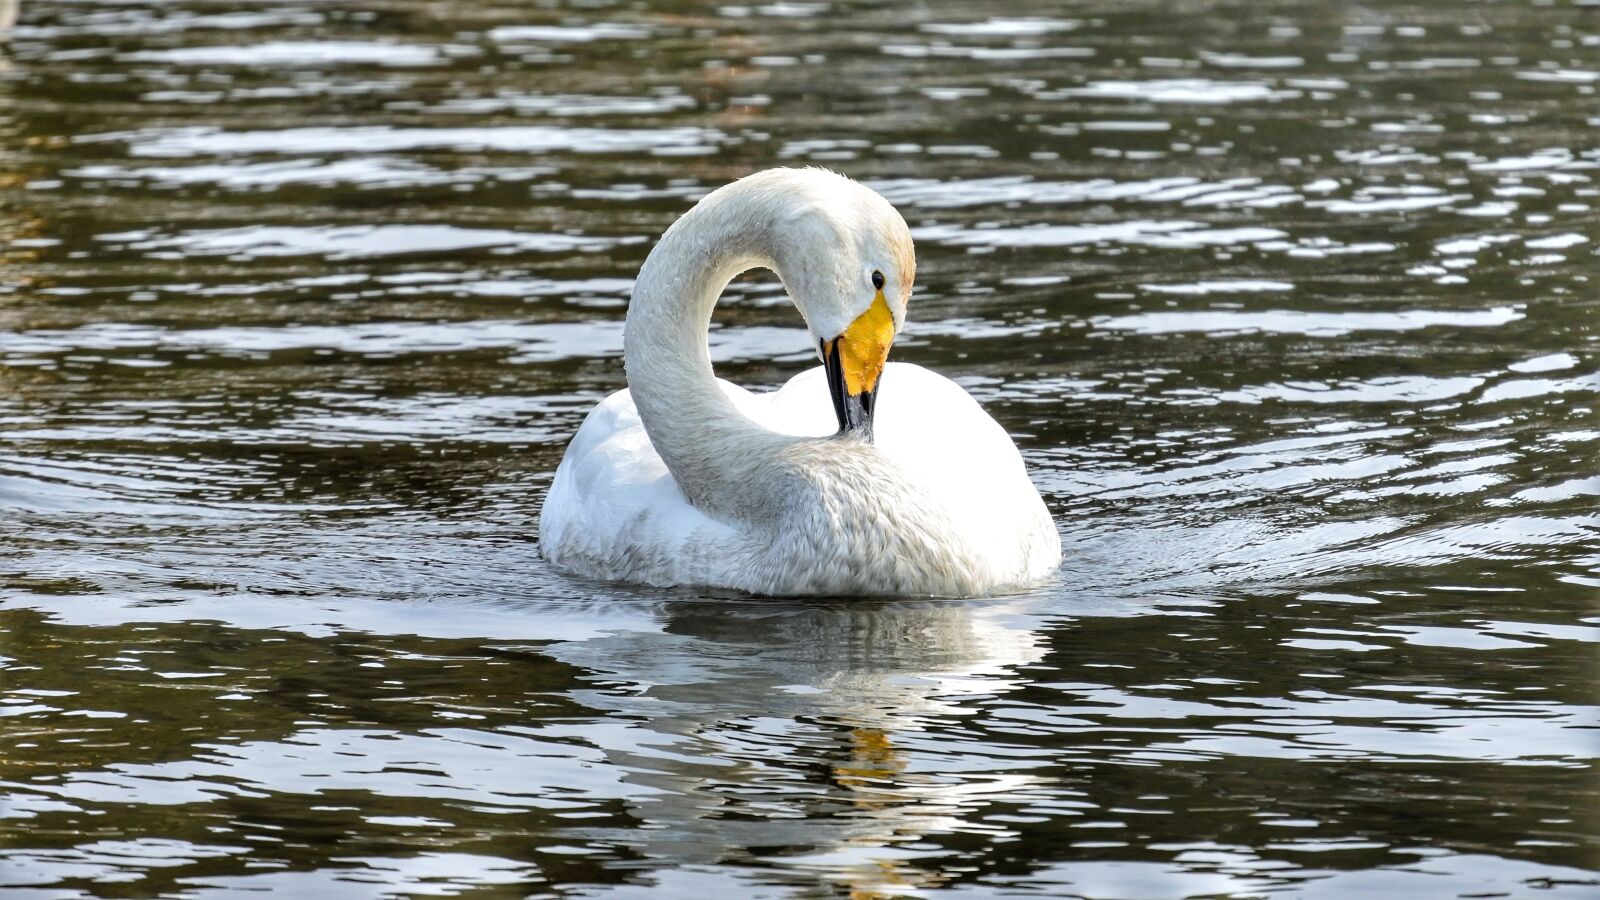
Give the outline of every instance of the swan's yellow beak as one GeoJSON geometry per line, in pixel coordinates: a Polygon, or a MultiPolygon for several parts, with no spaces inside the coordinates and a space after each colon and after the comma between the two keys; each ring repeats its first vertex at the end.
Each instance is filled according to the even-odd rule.
{"type": "Polygon", "coordinates": [[[841,432],[854,431],[871,441],[873,411],[877,385],[895,335],[893,315],[880,289],[868,310],[861,315],[836,339],[822,342],[821,347],[824,366],[841,432]]]}

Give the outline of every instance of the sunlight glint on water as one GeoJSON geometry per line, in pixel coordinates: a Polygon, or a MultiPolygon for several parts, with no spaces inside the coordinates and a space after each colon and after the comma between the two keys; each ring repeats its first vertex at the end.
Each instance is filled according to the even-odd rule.
{"type": "MultiPolygon", "coordinates": [[[[159,3],[32,3],[0,55],[0,523],[0,890],[20,896],[900,896],[1481,895],[1589,897],[1599,890],[1600,426],[1595,23],[1582,4],[1002,4],[635,5],[159,3]],[[550,573],[536,553],[537,507],[566,441],[592,403],[621,386],[621,326],[633,275],[658,233],[708,189],[773,164],[830,166],[870,183],[903,210],[919,242],[919,284],[896,356],[957,378],[1015,435],[1060,525],[1068,559],[1055,582],[1020,596],[964,602],[779,602],[581,583],[550,573]]],[[[798,318],[770,276],[732,285],[710,340],[720,375],[772,387],[814,361],[798,318]]]]}

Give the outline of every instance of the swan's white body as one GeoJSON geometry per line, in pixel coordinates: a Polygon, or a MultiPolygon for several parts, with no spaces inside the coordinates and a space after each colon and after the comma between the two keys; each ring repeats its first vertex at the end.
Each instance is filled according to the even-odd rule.
{"type": "Polygon", "coordinates": [[[902,323],[911,281],[910,239],[902,219],[876,193],[839,176],[817,170],[770,170],[715,191],[669,229],[641,270],[629,312],[625,342],[630,389],[611,395],[591,412],[566,450],[540,516],[540,548],[556,568],[588,577],[661,585],[715,586],[771,595],[978,595],[1033,583],[1053,573],[1061,558],[1058,533],[1009,436],[958,384],[918,366],[891,363],[883,371],[873,441],[838,429],[823,368],[803,372],[774,393],[754,394],[712,376],[706,337],[711,309],[731,277],[756,266],[776,270],[820,341],[842,334],[870,302],[856,289],[869,271],[887,275],[895,329],[902,323]]]}

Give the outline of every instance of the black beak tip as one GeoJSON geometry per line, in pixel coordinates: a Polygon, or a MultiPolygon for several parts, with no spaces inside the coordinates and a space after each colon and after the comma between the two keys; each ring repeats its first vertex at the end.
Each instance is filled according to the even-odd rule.
{"type": "Polygon", "coordinates": [[[839,434],[854,434],[869,442],[873,440],[873,415],[876,391],[870,390],[854,395],[849,394],[842,370],[836,342],[821,341],[821,352],[831,397],[839,426],[839,434]]]}
{"type": "Polygon", "coordinates": [[[875,391],[867,391],[858,395],[847,397],[845,403],[846,416],[845,421],[841,422],[841,431],[856,434],[868,442],[873,441],[873,427],[875,391]]]}

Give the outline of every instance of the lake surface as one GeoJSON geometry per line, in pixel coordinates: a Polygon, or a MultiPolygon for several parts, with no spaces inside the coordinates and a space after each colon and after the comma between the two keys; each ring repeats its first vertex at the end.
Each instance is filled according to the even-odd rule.
{"type": "MultiPolygon", "coordinates": [[[[26,4],[0,67],[0,889],[10,897],[1026,897],[1600,896],[1600,11],[1585,3],[1230,2],[623,4],[45,0],[26,4]],[[702,194],[740,175],[776,164],[831,166],[877,187],[912,223],[921,261],[909,328],[893,354],[957,378],[1016,436],[1065,542],[1060,577],[1031,594],[970,601],[790,602],[609,586],[557,576],[537,554],[537,510],[566,442],[591,404],[622,386],[621,330],[631,279],[658,234],[702,194]]],[[[720,375],[772,387],[815,361],[798,317],[770,275],[734,283],[710,339],[720,375]]]]}

